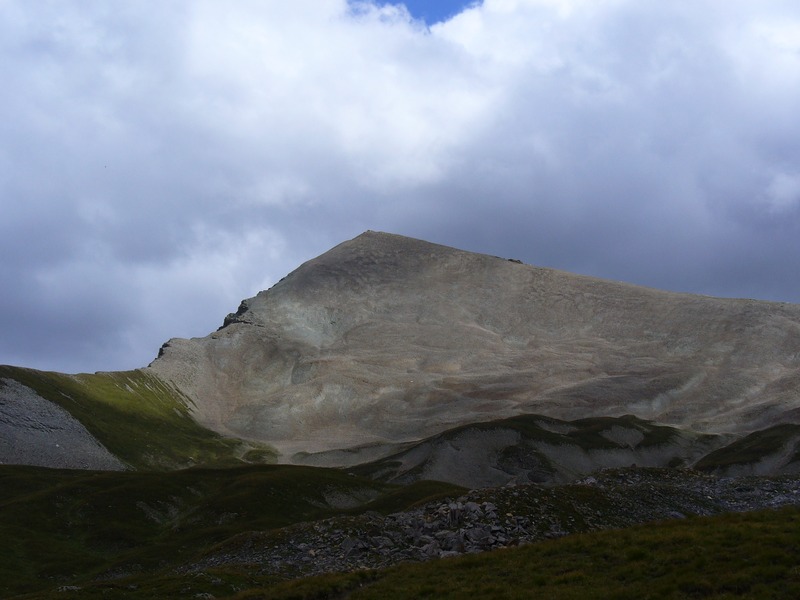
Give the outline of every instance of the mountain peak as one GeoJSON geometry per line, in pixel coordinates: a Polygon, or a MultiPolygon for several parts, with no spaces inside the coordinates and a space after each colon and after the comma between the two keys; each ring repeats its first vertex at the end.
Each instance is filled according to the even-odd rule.
{"type": "Polygon", "coordinates": [[[562,419],[629,414],[704,431],[749,431],[799,415],[800,307],[671,293],[535,267],[393,234],[368,231],[299,266],[273,287],[244,302],[222,329],[198,340],[172,340],[150,368],[193,400],[197,420],[217,431],[273,444],[289,457],[295,451],[314,452],[368,446],[388,448],[468,423],[534,413],[562,419]]]}

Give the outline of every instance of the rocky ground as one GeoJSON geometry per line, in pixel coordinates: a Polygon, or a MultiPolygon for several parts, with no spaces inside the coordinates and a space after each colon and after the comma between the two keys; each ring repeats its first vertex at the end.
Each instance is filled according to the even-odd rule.
{"type": "Polygon", "coordinates": [[[629,468],[604,471],[575,484],[549,487],[533,484],[473,490],[460,497],[433,502],[409,511],[387,515],[372,512],[355,516],[343,516],[269,532],[253,532],[239,536],[200,561],[181,568],[182,572],[200,572],[210,568],[231,565],[252,565],[261,573],[290,578],[324,573],[386,567],[400,562],[421,561],[518,545],[580,532],[629,526],[645,522],[735,511],[740,512],[790,505],[800,505],[800,477],[762,478],[755,477],[721,478],[686,470],[629,468]]]}
{"type": "Polygon", "coordinates": [[[125,470],[125,465],[108,451],[80,422],[59,406],[41,397],[33,390],[12,379],[0,377],[0,464],[23,464],[56,468],[109,470],[125,470]]]}

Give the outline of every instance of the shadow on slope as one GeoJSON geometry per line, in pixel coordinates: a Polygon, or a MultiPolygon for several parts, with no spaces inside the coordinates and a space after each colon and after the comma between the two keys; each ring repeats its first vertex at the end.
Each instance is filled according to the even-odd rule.
{"type": "Polygon", "coordinates": [[[539,415],[523,415],[507,419],[462,426],[424,440],[387,458],[352,468],[351,472],[389,482],[406,483],[422,479],[440,480],[471,488],[503,485],[509,483],[558,483],[571,481],[601,469],[634,465],[649,467],[677,467],[689,465],[725,442],[724,436],[697,433],[657,424],[629,415],[618,417],[598,417],[567,421],[539,415]]]}
{"type": "Polygon", "coordinates": [[[704,457],[695,465],[697,469],[727,476],[756,475],[779,474],[777,473],[793,474],[800,473],[800,424],[785,423],[752,433],[743,438],[715,451],[704,457]]]}
{"type": "MultiPolygon", "coordinates": [[[[207,552],[184,555],[183,567],[132,570],[125,577],[76,581],[57,594],[63,598],[309,598],[496,598],[551,597],[555,598],[796,597],[800,590],[796,557],[800,547],[800,514],[797,507],[798,480],[794,478],[719,478],[681,469],[624,469],[607,471],[578,484],[545,487],[534,485],[456,492],[458,499],[441,498],[414,510],[380,516],[362,506],[355,512],[269,531],[245,531],[209,548],[207,552]],[[523,531],[505,542],[506,549],[413,565],[401,558],[382,571],[364,568],[381,563],[379,548],[360,548],[352,540],[376,535],[396,537],[397,543],[420,550],[433,543],[426,536],[442,542],[462,532],[464,542],[482,544],[472,535],[481,529],[495,531],[498,538],[521,526],[523,531]],[[771,511],[706,519],[698,516],[738,510],[751,511],[788,504],[793,506],[771,511]],[[326,573],[325,576],[280,582],[306,573],[326,573]],[[289,556],[296,575],[282,571],[289,556]],[[672,520],[642,527],[634,525],[667,518],[672,520]]],[[[29,598],[52,597],[50,591],[29,598]]],[[[410,560],[427,560],[421,554],[410,560]]]]}
{"type": "Polygon", "coordinates": [[[356,477],[334,469],[265,465],[223,469],[192,469],[167,473],[69,471],[17,466],[0,466],[0,539],[5,540],[0,551],[0,597],[92,580],[110,580],[145,573],[148,579],[160,571],[174,567],[243,532],[272,530],[302,521],[311,521],[344,513],[368,510],[399,511],[432,496],[461,491],[450,484],[425,483],[405,488],[356,477]]]}

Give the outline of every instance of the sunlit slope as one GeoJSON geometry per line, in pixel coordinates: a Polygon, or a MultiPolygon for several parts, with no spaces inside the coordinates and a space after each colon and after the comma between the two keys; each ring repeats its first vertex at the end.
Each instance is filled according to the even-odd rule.
{"type": "Polygon", "coordinates": [[[467,424],[532,413],[565,420],[626,414],[701,433],[748,432],[799,419],[800,401],[800,306],[672,293],[530,266],[497,257],[477,254],[390,234],[367,232],[302,265],[269,290],[243,302],[221,329],[204,338],[170,340],[148,369],[190,398],[192,415],[213,430],[275,445],[286,462],[297,454],[371,448],[370,460],[394,453],[398,447],[467,424]]]}
{"type": "Polygon", "coordinates": [[[267,446],[226,438],[201,426],[192,418],[188,399],[152,374],[142,370],[123,372],[70,375],[0,365],[0,394],[3,417],[0,427],[5,427],[3,441],[0,445],[0,462],[78,468],[113,469],[172,469],[195,465],[225,465],[271,461],[275,455],[267,446]]]}

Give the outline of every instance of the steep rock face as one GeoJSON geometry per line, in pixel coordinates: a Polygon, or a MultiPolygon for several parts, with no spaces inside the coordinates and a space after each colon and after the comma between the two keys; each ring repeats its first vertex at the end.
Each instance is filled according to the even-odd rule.
{"type": "Polygon", "coordinates": [[[204,338],[170,340],[148,370],[171,383],[192,400],[195,419],[218,432],[271,443],[290,461],[295,452],[317,452],[370,446],[373,457],[387,454],[399,444],[427,437],[462,424],[534,413],[562,419],[629,414],[658,422],[706,432],[745,432],[800,418],[800,306],[672,293],[539,268],[385,233],[367,232],[302,265],[272,288],[246,300],[219,330],[204,338]]]}

